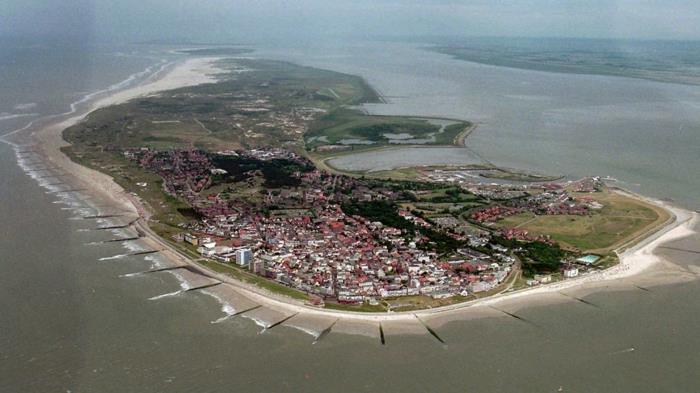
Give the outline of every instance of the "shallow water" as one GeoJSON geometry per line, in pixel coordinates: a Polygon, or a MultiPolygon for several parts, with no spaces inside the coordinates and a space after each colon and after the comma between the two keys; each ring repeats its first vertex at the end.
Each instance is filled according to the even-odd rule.
{"type": "Polygon", "coordinates": [[[345,170],[356,171],[370,171],[387,170],[396,168],[425,165],[478,164],[484,163],[480,158],[465,149],[453,148],[423,147],[414,147],[410,148],[395,148],[378,151],[363,152],[354,154],[347,154],[327,161],[331,166],[345,170]]]}
{"type": "MultiPolygon", "coordinates": [[[[318,46],[290,49],[264,48],[257,54],[364,76],[390,103],[366,105],[370,112],[378,114],[420,116],[441,116],[475,121],[479,125],[466,142],[472,151],[464,151],[463,162],[469,163],[473,153],[498,165],[566,176],[609,175],[622,181],[622,186],[659,198],[671,198],[681,205],[700,210],[700,178],[695,174],[700,162],[700,87],[618,77],[553,73],[515,69],[471,63],[420,49],[411,44],[393,43],[364,43],[353,45],[318,46]]],[[[404,158],[395,153],[388,158],[383,151],[370,158],[380,167],[404,165],[404,158]]],[[[351,166],[356,163],[344,159],[351,166]]]]}

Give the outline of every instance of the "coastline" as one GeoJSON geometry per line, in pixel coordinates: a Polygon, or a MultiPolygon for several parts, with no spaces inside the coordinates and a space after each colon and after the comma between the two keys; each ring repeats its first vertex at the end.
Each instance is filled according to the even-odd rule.
{"type": "Polygon", "coordinates": [[[131,99],[151,95],[161,91],[207,83],[211,83],[217,80],[209,75],[218,71],[211,64],[220,58],[199,58],[186,60],[156,79],[115,93],[91,103],[87,109],[57,122],[51,123],[35,131],[31,135],[44,158],[53,165],[73,175],[80,185],[97,192],[111,202],[122,211],[137,214],[139,210],[125,191],[108,176],[75,163],[60,150],[69,144],[62,137],[63,130],[81,121],[90,113],[97,109],[125,102],[131,99]]]}
{"type": "Polygon", "coordinates": [[[497,295],[490,297],[433,309],[390,313],[370,313],[321,309],[305,305],[301,301],[271,293],[263,289],[215,272],[189,259],[156,235],[147,227],[148,213],[137,200],[118,185],[109,176],[82,166],[70,160],[59,148],[68,144],[62,137],[63,130],[80,121],[93,110],[126,101],[133,98],[150,95],[159,91],[217,81],[211,76],[218,70],[211,64],[220,58],[200,58],[187,60],[154,81],[121,91],[93,103],[88,110],[64,120],[46,125],[32,135],[42,156],[54,166],[70,174],[77,185],[102,196],[116,209],[139,218],[134,224],[137,230],[145,236],[141,239],[154,249],[159,251],[177,266],[187,266],[201,274],[225,283],[245,297],[260,305],[289,314],[300,313],[306,315],[364,322],[421,321],[422,317],[432,317],[458,312],[467,318],[477,312],[476,306],[487,306],[508,301],[523,302],[524,298],[555,293],[564,289],[597,285],[601,282],[608,282],[638,275],[662,263],[662,258],[653,254],[653,250],[662,243],[694,233],[691,226],[697,222],[697,214],[657,201],[634,195],[671,212],[673,218],[665,225],[620,254],[620,263],[610,269],[552,284],[497,295]]]}

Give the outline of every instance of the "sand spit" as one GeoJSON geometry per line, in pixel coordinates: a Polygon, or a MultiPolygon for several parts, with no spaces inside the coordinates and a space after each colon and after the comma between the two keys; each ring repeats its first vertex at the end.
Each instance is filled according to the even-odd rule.
{"type": "MultiPolygon", "coordinates": [[[[146,236],[142,239],[150,248],[162,250],[160,256],[171,259],[175,265],[186,263],[194,270],[205,271],[212,279],[185,269],[176,269],[187,284],[185,290],[201,284],[206,285],[220,281],[227,283],[204,290],[217,294],[217,298],[238,310],[261,306],[241,314],[254,320],[266,329],[281,324],[317,332],[331,321],[336,321],[330,331],[379,338],[386,324],[387,335],[409,333],[426,334],[428,327],[440,326],[448,321],[487,317],[510,317],[513,310],[542,302],[563,301],[581,303],[569,289],[588,289],[597,290],[619,284],[632,288],[644,280],[662,277],[687,278],[696,276],[690,271],[684,273],[669,262],[654,254],[654,250],[663,243],[694,234],[692,225],[696,219],[696,214],[655,201],[650,201],[671,211],[676,218],[663,229],[620,255],[621,264],[608,270],[549,285],[435,309],[396,313],[370,313],[348,312],[310,307],[298,300],[283,296],[211,271],[189,260],[154,236],[141,220],[135,223],[135,229],[146,236]]],[[[133,197],[127,193],[108,176],[74,163],[59,150],[67,144],[60,135],[64,129],[80,121],[89,111],[70,118],[50,124],[32,133],[38,145],[32,150],[42,156],[45,167],[59,168],[69,176],[74,188],[90,189],[111,205],[109,211],[136,217],[147,217],[147,213],[133,197]]],[[[189,59],[162,75],[158,80],[119,92],[95,102],[89,110],[122,102],[136,97],[152,95],[162,90],[213,82],[219,70],[214,67],[215,58],[189,59]]]]}

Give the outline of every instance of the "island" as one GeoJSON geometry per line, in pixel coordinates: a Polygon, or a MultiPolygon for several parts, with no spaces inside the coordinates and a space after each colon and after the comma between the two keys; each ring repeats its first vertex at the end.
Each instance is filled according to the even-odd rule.
{"type": "Polygon", "coordinates": [[[375,171],[349,171],[333,166],[333,160],[348,155],[386,152],[398,146],[461,148],[478,125],[466,120],[408,116],[375,116],[362,111],[361,104],[382,102],[382,98],[360,77],[278,61],[244,58],[218,60],[217,82],[165,91],[96,110],[62,133],[69,145],[61,150],[75,162],[110,176],[141,206],[140,218],[159,239],[199,268],[264,289],[313,307],[354,312],[396,312],[432,309],[574,278],[617,265],[619,254],[673,220],[668,211],[630,193],[610,186],[598,176],[571,179],[494,166],[488,162],[459,166],[423,165],[375,171]]]}

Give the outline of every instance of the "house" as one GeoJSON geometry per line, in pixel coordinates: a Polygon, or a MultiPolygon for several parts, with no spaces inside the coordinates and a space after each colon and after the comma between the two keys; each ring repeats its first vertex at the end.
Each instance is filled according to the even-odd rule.
{"type": "Polygon", "coordinates": [[[183,240],[188,243],[189,243],[194,246],[198,246],[198,244],[199,242],[197,237],[189,233],[185,233],[183,236],[183,240]]]}
{"type": "Polygon", "coordinates": [[[573,278],[578,276],[579,274],[579,269],[576,267],[571,267],[566,269],[565,269],[563,273],[565,278],[573,278]]]}
{"type": "Polygon", "coordinates": [[[552,279],[551,275],[541,275],[539,274],[534,276],[534,279],[540,283],[545,284],[545,283],[549,283],[553,280],[552,279]]]}

